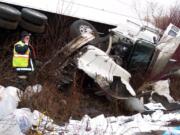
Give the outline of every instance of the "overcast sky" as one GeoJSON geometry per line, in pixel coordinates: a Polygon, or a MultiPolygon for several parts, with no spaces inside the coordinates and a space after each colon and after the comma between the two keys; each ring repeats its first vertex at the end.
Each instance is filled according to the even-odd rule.
{"type": "Polygon", "coordinates": [[[163,8],[168,8],[176,3],[178,0],[117,0],[123,3],[128,4],[133,6],[134,3],[139,3],[143,5],[146,5],[147,2],[152,2],[156,3],[160,6],[165,7],[163,8]]]}
{"type": "Polygon", "coordinates": [[[118,0],[116,1],[120,3],[118,4],[122,6],[121,7],[120,9],[122,14],[125,14],[123,15],[128,16],[128,18],[132,20],[135,19],[134,21],[139,21],[139,17],[140,19],[144,19],[144,16],[147,15],[147,11],[149,7],[148,8],[148,3],[152,2],[157,4],[155,4],[155,5],[160,8],[164,8],[163,9],[168,11],[168,9],[177,3],[177,0],[118,0]]]}
{"type": "Polygon", "coordinates": [[[175,4],[178,0],[139,0],[142,1],[147,1],[154,2],[159,3],[157,4],[164,6],[162,7],[167,8],[175,4]]]}
{"type": "Polygon", "coordinates": [[[135,10],[135,6],[137,8],[138,12],[145,13],[147,12],[148,4],[149,3],[153,2],[154,4],[155,2],[155,5],[164,9],[164,10],[168,10],[171,7],[177,3],[177,0],[117,0],[122,6],[123,10],[125,6],[128,9],[124,12],[129,12],[127,13],[131,12],[135,14],[137,14],[136,12],[132,12],[135,10]]]}

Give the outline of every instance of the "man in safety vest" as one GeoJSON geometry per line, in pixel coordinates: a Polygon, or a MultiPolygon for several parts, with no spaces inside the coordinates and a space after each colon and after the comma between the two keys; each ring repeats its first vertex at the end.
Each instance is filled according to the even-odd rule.
{"type": "Polygon", "coordinates": [[[18,73],[20,78],[25,79],[27,78],[26,73],[33,72],[34,70],[34,66],[33,61],[35,57],[35,53],[33,48],[30,44],[29,41],[30,43],[30,38],[31,34],[25,31],[24,30],[21,34],[21,40],[14,45],[13,54],[13,59],[12,64],[14,69],[15,68],[17,72],[18,73]]]}

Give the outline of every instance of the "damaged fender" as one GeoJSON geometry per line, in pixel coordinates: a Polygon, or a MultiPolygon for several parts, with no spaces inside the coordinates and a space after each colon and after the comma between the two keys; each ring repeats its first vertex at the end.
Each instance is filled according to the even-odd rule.
{"type": "Polygon", "coordinates": [[[82,70],[89,76],[94,79],[103,90],[108,94],[110,93],[110,95],[118,99],[122,99],[122,97],[118,94],[114,93],[113,90],[108,90],[115,79],[113,79],[119,77],[122,84],[123,84],[131,96],[136,96],[136,94],[134,90],[129,83],[129,81],[131,77],[130,73],[124,69],[120,66],[115,63],[113,59],[106,54],[106,53],[99,49],[93,46],[89,45],[82,49],[86,50],[80,52],[80,57],[77,58],[77,60],[78,68],[82,70]]]}

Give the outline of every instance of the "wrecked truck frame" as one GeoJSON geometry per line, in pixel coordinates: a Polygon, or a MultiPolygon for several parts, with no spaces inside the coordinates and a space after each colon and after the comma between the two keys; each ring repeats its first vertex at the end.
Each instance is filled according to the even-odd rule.
{"type": "Polygon", "coordinates": [[[135,92],[129,83],[131,77],[130,73],[121,67],[120,65],[116,64],[114,60],[107,54],[101,50],[91,45],[90,45],[83,47],[83,51],[78,52],[81,54],[77,59],[77,63],[78,69],[82,70],[83,71],[90,77],[94,79],[97,84],[101,87],[104,92],[113,97],[117,99],[125,99],[131,96],[136,96],[136,94],[135,92]]]}
{"type": "MultiPolygon", "coordinates": [[[[60,55],[62,59],[60,60],[58,64],[58,68],[62,71],[67,67],[70,65],[74,65],[76,69],[84,71],[90,78],[94,79],[95,83],[96,83],[100,86],[101,90],[99,90],[104,92],[104,95],[108,95],[116,99],[129,99],[127,98],[136,96],[136,94],[134,90],[129,83],[131,77],[130,73],[117,64],[115,62],[109,55],[98,48],[92,45],[86,44],[88,43],[95,38],[92,34],[88,33],[85,33],[75,38],[64,47],[60,50],[48,61],[42,66],[41,70],[50,63],[54,59],[60,55]]],[[[59,88],[63,90],[63,85],[70,85],[71,81],[64,81],[62,77],[59,88]]],[[[74,66],[72,69],[73,70],[74,66]]]]}
{"type": "MultiPolygon", "coordinates": [[[[76,30],[77,33],[74,36],[73,40],[55,54],[53,58],[46,62],[44,66],[51,62],[51,60],[55,57],[61,56],[61,60],[60,60],[57,68],[61,70],[63,78],[60,82],[59,87],[62,91],[64,85],[68,85],[73,81],[72,73],[78,70],[84,71],[89,77],[93,79],[95,83],[99,85],[101,89],[100,95],[108,95],[116,99],[128,99],[131,97],[137,96],[134,90],[131,86],[129,82],[131,77],[130,73],[137,72],[143,74],[145,78],[147,74],[149,78],[145,79],[151,81],[161,77],[164,69],[165,69],[167,64],[172,60],[174,53],[178,51],[180,42],[180,37],[176,37],[164,42],[157,43],[153,43],[147,40],[141,39],[137,37],[132,37],[125,35],[119,31],[113,30],[109,34],[106,39],[109,39],[108,47],[105,52],[95,41],[101,42],[101,46],[105,44],[97,37],[97,31],[93,31],[92,26],[85,22],[81,20],[80,21],[79,27],[82,23],[87,26],[85,30],[86,32],[81,33],[81,31],[77,31],[76,27],[71,27],[70,31],[76,30]],[[66,74],[64,74],[66,66],[72,68],[71,74],[68,78],[66,74]],[[76,68],[74,71],[74,67],[76,68]]],[[[178,66],[177,62],[174,64],[178,66]]],[[[179,60],[179,58],[176,59],[179,60]]]]}
{"type": "MultiPolygon", "coordinates": [[[[170,27],[174,28],[175,26],[171,24],[167,27],[167,28],[163,35],[163,37],[169,37],[167,38],[161,39],[161,38],[155,42],[152,42],[152,40],[145,40],[145,38],[141,38],[137,35],[135,34],[134,36],[130,34],[130,35],[125,32],[125,33],[122,32],[117,29],[111,29],[111,35],[113,40],[112,43],[112,47],[110,55],[114,54],[120,56],[122,60],[121,59],[122,63],[121,66],[131,73],[134,78],[134,74],[139,74],[143,80],[139,80],[143,82],[147,81],[150,82],[159,80],[164,79],[170,76],[170,75],[174,75],[177,74],[177,71],[180,67],[180,54],[179,56],[180,49],[179,44],[180,46],[180,38],[177,32],[175,37],[167,34],[171,33],[172,29],[168,28],[170,27]],[[123,54],[125,51],[125,55],[123,54]]],[[[153,36],[150,38],[153,39],[153,36]]],[[[139,79],[141,78],[136,78],[139,79]]]]}
{"type": "MultiPolygon", "coordinates": [[[[131,46],[130,47],[129,56],[122,60],[123,64],[118,64],[115,62],[117,58],[113,58],[111,51],[114,49],[112,45],[113,43],[108,48],[106,52],[105,52],[91,44],[90,41],[94,40],[95,36],[90,33],[85,33],[75,38],[63,48],[54,55],[54,57],[61,56],[61,60],[58,65],[62,72],[64,72],[64,68],[68,67],[69,65],[73,65],[72,70],[75,66],[76,69],[84,71],[90,78],[94,79],[94,82],[100,86],[101,90],[100,90],[102,95],[107,95],[112,97],[116,99],[128,99],[132,97],[136,96],[136,94],[130,83],[131,74],[127,71],[134,72],[140,72],[144,74],[149,74],[149,80],[162,74],[161,73],[164,69],[173,55],[179,47],[180,41],[179,37],[168,40],[168,42],[158,44],[154,44],[148,41],[141,39],[136,40],[134,43],[128,40],[128,42],[131,46]],[[135,69],[138,67],[141,71],[135,69]],[[124,65],[124,61],[128,62],[124,65]],[[168,49],[171,52],[167,52],[168,49]]],[[[61,86],[65,84],[68,85],[72,82],[72,76],[66,80],[66,76],[65,74],[60,83],[59,88],[63,89],[61,86]]],[[[44,66],[51,62],[52,57],[50,60],[46,62],[44,66]]],[[[120,50],[115,48],[118,52],[120,50]]],[[[112,34],[110,39],[112,38],[112,34]]],[[[114,54],[117,55],[119,54],[114,54]]]]}

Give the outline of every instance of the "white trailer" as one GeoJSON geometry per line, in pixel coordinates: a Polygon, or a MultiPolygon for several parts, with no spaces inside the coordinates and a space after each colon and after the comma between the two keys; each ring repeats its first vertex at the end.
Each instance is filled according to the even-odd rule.
{"type": "MultiPolygon", "coordinates": [[[[7,4],[12,5],[18,6],[24,8],[24,7],[37,10],[58,14],[75,18],[82,19],[109,25],[113,26],[117,26],[119,32],[124,33],[124,29],[125,29],[125,33],[130,32],[130,33],[134,32],[133,30],[134,28],[139,35],[136,34],[137,37],[143,38],[147,39],[152,42],[153,40],[153,36],[157,38],[157,34],[153,32],[148,30],[139,32],[145,23],[141,20],[135,12],[136,12],[132,5],[126,3],[119,0],[103,1],[105,0],[51,0],[0,0],[0,2],[7,4]],[[135,25],[131,28],[128,26],[132,25],[126,20],[130,20],[140,25],[135,25]]],[[[20,22],[20,26],[30,31],[35,32],[39,32],[39,33],[43,32],[44,28],[44,26],[38,27],[40,26],[33,25],[32,27],[32,24],[41,24],[42,26],[42,23],[38,23],[33,21],[37,18],[37,15],[39,17],[38,13],[34,14],[34,12],[27,10],[21,10],[22,14],[21,18],[25,19],[20,22]],[[29,14],[33,14],[31,15],[29,17],[29,14]],[[36,16],[35,18],[33,17],[36,16]]],[[[46,19],[47,18],[41,17],[44,18],[43,20],[47,20],[46,19]]],[[[83,23],[84,27],[87,24],[83,23]]],[[[1,4],[0,6],[0,12],[1,10],[1,4]]],[[[0,18],[1,20],[1,16],[0,14],[0,18]]],[[[0,25],[1,27],[1,23],[0,21],[0,25]]],[[[86,31],[86,29],[82,31],[86,31]]]]}
{"type": "Polygon", "coordinates": [[[0,0],[0,2],[19,6],[24,7],[40,10],[53,13],[60,14],[67,16],[83,19],[101,23],[115,26],[121,23],[127,18],[131,17],[132,19],[134,18],[138,19],[138,17],[134,16],[133,12],[134,8],[133,10],[125,13],[124,11],[127,11],[127,8],[131,8],[127,5],[122,3],[121,1],[115,0],[106,1],[102,0],[0,0]]]}

